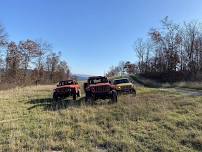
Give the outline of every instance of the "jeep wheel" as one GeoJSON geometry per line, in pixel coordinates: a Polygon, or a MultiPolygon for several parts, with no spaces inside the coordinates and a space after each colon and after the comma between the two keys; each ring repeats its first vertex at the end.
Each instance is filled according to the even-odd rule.
{"type": "Polygon", "coordinates": [[[117,96],[121,96],[121,91],[116,90],[118,91],[116,91],[117,95],[117,96]]]}
{"type": "Polygon", "coordinates": [[[136,96],[136,91],[137,90],[133,89],[132,88],[131,93],[133,96],[136,96]]]}
{"type": "Polygon", "coordinates": [[[59,97],[58,97],[57,93],[53,93],[53,100],[56,101],[57,101],[59,97]]]}
{"type": "Polygon", "coordinates": [[[117,96],[117,92],[116,91],[112,91],[112,94],[111,99],[112,103],[116,103],[118,100],[117,96]]]}
{"type": "Polygon", "coordinates": [[[73,100],[76,100],[77,96],[77,94],[73,94],[73,100]]]}
{"type": "Polygon", "coordinates": [[[94,100],[92,96],[86,95],[85,100],[85,102],[90,104],[93,105],[94,104],[94,100]]]}
{"type": "Polygon", "coordinates": [[[80,89],[79,91],[78,89],[77,96],[77,97],[81,97],[80,89]]]}

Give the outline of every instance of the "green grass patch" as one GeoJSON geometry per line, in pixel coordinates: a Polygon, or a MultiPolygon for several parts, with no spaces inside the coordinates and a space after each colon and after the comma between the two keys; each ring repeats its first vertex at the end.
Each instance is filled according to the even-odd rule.
{"type": "Polygon", "coordinates": [[[40,86],[36,87],[17,88],[0,92],[0,151],[99,151],[132,151],[194,151],[202,151],[201,143],[202,127],[202,97],[187,97],[177,94],[160,90],[141,87],[137,88],[137,97],[124,95],[120,96],[117,104],[110,104],[105,101],[99,102],[94,105],[89,105],[85,103],[82,97],[77,101],[72,101],[67,99],[58,103],[53,103],[51,98],[53,86],[40,86]]]}

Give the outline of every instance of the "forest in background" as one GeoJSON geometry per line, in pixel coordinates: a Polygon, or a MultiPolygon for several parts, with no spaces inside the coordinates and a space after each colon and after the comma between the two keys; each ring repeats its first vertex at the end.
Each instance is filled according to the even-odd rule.
{"type": "Polygon", "coordinates": [[[40,40],[39,41],[28,39],[18,42],[10,41],[2,25],[0,25],[0,81],[1,87],[5,85],[6,86],[10,85],[11,86],[21,85],[40,84],[45,84],[54,83],[60,80],[66,79],[71,76],[69,67],[66,61],[61,60],[61,53],[53,50],[51,45],[47,42],[40,40]]]}
{"type": "Polygon", "coordinates": [[[161,22],[161,28],[151,28],[148,34],[148,38],[144,39],[140,38],[135,41],[134,48],[135,53],[138,59],[138,63],[124,62],[122,61],[118,66],[114,66],[110,68],[106,75],[109,76],[114,76],[121,75],[121,73],[125,72],[129,74],[138,74],[144,77],[154,79],[163,82],[191,81],[198,81],[202,80],[202,28],[201,23],[197,21],[185,22],[183,24],[179,24],[175,23],[166,16],[161,22]]]}
{"type": "MultiPolygon", "coordinates": [[[[161,26],[158,28],[151,28],[148,33],[148,37],[144,39],[140,38],[135,41],[134,46],[134,61],[135,57],[139,60],[135,62],[125,61],[121,61],[118,66],[112,66],[106,74],[107,77],[119,76],[125,74],[133,75],[137,74],[141,76],[163,82],[193,81],[202,81],[202,28],[201,23],[197,21],[185,22],[181,24],[175,23],[166,16],[161,22],[161,26]]],[[[4,84],[14,86],[19,85],[42,84],[48,84],[72,77],[69,67],[66,61],[61,60],[61,52],[56,53],[48,42],[40,40],[39,41],[28,39],[17,42],[11,41],[8,37],[4,27],[0,25],[0,80],[1,88],[4,84]]]]}

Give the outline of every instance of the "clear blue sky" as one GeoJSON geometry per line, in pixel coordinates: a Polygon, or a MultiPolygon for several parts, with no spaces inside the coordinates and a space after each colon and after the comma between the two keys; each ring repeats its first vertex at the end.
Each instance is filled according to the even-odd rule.
{"type": "Polygon", "coordinates": [[[103,74],[112,65],[116,65],[121,60],[129,60],[135,63],[136,59],[136,56],[133,50],[133,44],[136,39],[140,37],[146,37],[148,30],[152,27],[159,27],[159,21],[166,16],[175,21],[178,22],[202,19],[202,0],[2,0],[0,3],[0,21],[6,28],[10,40],[16,41],[23,40],[28,38],[45,40],[51,43],[56,51],[61,51],[64,59],[66,60],[70,66],[73,73],[90,74],[103,74]]]}

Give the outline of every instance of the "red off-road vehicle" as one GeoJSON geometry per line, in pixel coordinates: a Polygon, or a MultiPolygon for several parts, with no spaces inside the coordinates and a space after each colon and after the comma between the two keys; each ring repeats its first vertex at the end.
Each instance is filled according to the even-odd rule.
{"type": "Polygon", "coordinates": [[[54,100],[65,98],[71,96],[73,97],[73,100],[76,100],[77,97],[80,97],[80,86],[77,81],[73,80],[68,80],[64,81],[60,81],[57,86],[54,90],[53,95],[53,99],[56,99],[54,100]]]}
{"type": "Polygon", "coordinates": [[[112,102],[117,102],[117,93],[115,89],[115,86],[111,84],[111,83],[106,77],[100,76],[97,76],[93,77],[89,77],[87,83],[84,83],[84,88],[86,95],[85,101],[93,103],[95,100],[99,99],[103,99],[103,100],[107,99],[111,99],[112,102]]]}

